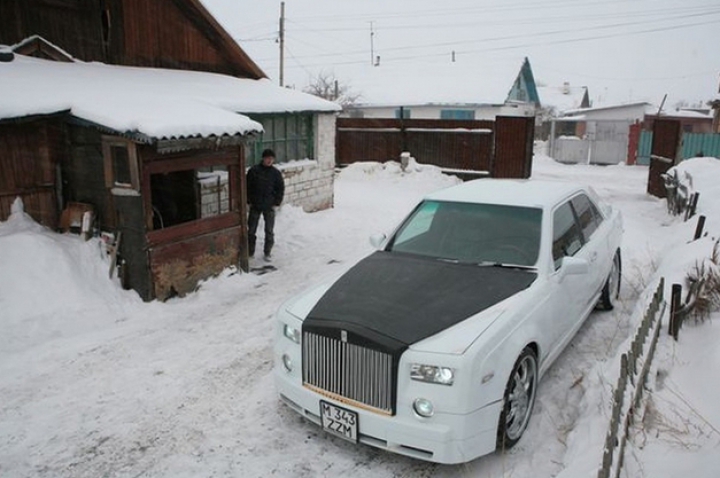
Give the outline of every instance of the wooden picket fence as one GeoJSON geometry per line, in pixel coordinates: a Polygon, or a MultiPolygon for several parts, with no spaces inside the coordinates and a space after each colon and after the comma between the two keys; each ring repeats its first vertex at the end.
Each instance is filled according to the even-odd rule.
{"type": "Polygon", "coordinates": [[[624,455],[629,427],[633,422],[636,410],[640,407],[643,391],[654,355],[660,332],[665,303],[663,298],[664,278],[662,278],[639,326],[629,351],[621,356],[621,370],[614,396],[610,425],[605,441],[602,465],[598,473],[598,478],[619,477],[623,465],[624,455]],[[649,333],[652,332],[649,347],[645,346],[649,333]]]}

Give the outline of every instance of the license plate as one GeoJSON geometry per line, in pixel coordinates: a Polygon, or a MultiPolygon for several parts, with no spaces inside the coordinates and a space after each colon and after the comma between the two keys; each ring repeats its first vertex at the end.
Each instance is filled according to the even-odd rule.
{"type": "Polygon", "coordinates": [[[324,401],[320,401],[320,409],[323,429],[333,434],[350,441],[357,443],[358,419],[358,413],[341,407],[336,406],[324,401]]]}

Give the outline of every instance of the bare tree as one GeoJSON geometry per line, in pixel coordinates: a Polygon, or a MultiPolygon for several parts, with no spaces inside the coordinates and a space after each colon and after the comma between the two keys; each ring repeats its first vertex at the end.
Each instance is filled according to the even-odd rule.
{"type": "Polygon", "coordinates": [[[332,101],[336,102],[343,106],[348,106],[352,105],[359,99],[361,95],[352,91],[349,85],[337,79],[333,73],[322,72],[313,78],[310,84],[303,89],[304,92],[332,101]]]}

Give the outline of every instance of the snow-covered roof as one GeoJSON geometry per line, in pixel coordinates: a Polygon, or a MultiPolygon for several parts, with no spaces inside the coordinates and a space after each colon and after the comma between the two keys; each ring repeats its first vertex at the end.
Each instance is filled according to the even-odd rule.
{"type": "MultiPolygon", "coordinates": [[[[661,114],[664,116],[688,118],[708,119],[712,119],[713,115],[710,113],[703,113],[703,112],[685,109],[680,109],[666,110],[664,109],[661,114]]],[[[658,112],[656,111],[651,114],[655,114],[658,112]]]]}
{"type": "Polygon", "coordinates": [[[537,88],[541,103],[544,108],[553,108],[559,113],[569,110],[577,109],[582,107],[582,102],[587,92],[587,87],[583,86],[573,86],[565,85],[563,86],[538,86],[537,88]]]}
{"type": "MultiPolygon", "coordinates": [[[[650,116],[655,116],[658,114],[659,106],[645,102],[636,103],[622,104],[591,108],[583,108],[565,111],[566,116],[563,119],[586,119],[588,113],[615,110],[619,110],[641,108],[644,110],[644,114],[650,116]]],[[[686,109],[671,109],[663,108],[659,116],[678,118],[692,118],[705,119],[712,118],[712,113],[707,114],[697,111],[686,109]]]]}
{"type": "Polygon", "coordinates": [[[640,107],[644,108],[646,114],[656,114],[659,107],[647,102],[638,102],[636,103],[629,103],[586,108],[580,108],[572,110],[568,110],[564,112],[567,115],[571,115],[573,116],[580,115],[597,111],[620,110],[625,109],[632,109],[640,107]]]}
{"type": "Polygon", "coordinates": [[[252,80],[205,72],[118,66],[99,63],[72,62],[68,63],[44,60],[15,54],[13,61],[0,63],[0,90],[4,93],[0,104],[0,119],[7,119],[68,111],[74,116],[117,131],[139,133],[155,139],[245,134],[262,130],[261,125],[242,114],[313,111],[318,112],[340,111],[339,105],[305,93],[276,86],[269,79],[252,80]]]}
{"type": "Polygon", "coordinates": [[[445,62],[402,63],[374,66],[364,65],[355,69],[348,80],[350,89],[360,96],[355,106],[375,106],[379,107],[432,105],[501,105],[505,103],[522,65],[522,60],[516,61],[497,62],[487,65],[481,65],[474,63],[443,61],[445,62]]]}

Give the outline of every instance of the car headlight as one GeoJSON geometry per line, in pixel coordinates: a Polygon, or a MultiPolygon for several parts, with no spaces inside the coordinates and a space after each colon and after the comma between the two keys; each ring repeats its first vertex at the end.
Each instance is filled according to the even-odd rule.
{"type": "Polygon", "coordinates": [[[411,379],[430,383],[434,383],[451,386],[454,382],[455,372],[454,368],[436,366],[423,364],[418,364],[416,363],[411,365],[411,379]]]}
{"type": "Polygon", "coordinates": [[[300,330],[287,324],[283,324],[283,333],[285,337],[298,344],[300,343],[300,330]]]}

